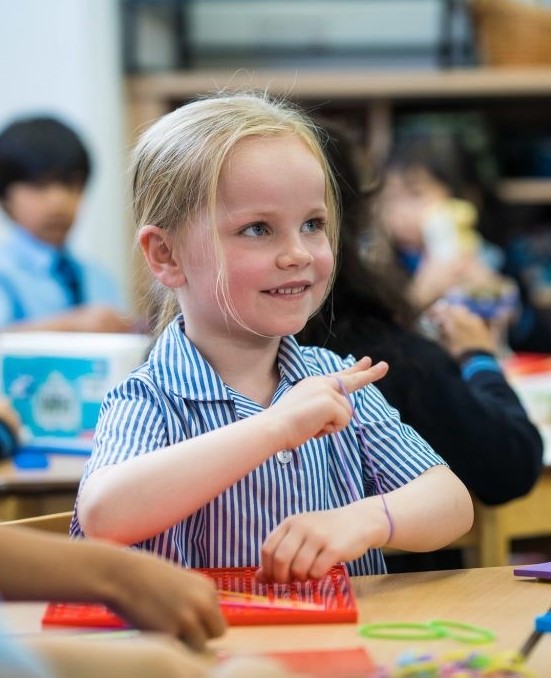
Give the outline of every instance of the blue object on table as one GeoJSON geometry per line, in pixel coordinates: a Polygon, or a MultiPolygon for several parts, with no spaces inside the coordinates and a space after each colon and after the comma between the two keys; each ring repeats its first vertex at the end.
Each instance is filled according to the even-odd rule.
{"type": "Polygon", "coordinates": [[[461,305],[467,307],[470,311],[486,320],[492,320],[495,318],[511,312],[518,308],[519,302],[519,293],[517,287],[511,286],[510,289],[504,289],[498,294],[493,294],[478,296],[467,289],[455,288],[449,291],[445,298],[451,305],[461,305]]]}
{"type": "Polygon", "coordinates": [[[536,617],[535,624],[535,630],[540,633],[551,633],[551,612],[547,612],[546,614],[536,617]]]}
{"type": "Polygon", "coordinates": [[[88,439],[84,440],[80,439],[46,439],[24,444],[19,447],[19,453],[40,454],[54,454],[67,455],[90,456],[92,449],[92,441],[88,439]]]}
{"type": "Polygon", "coordinates": [[[29,451],[21,450],[16,453],[13,458],[13,462],[17,468],[29,470],[38,469],[43,469],[48,468],[49,464],[48,457],[44,452],[38,451],[29,451]]]}

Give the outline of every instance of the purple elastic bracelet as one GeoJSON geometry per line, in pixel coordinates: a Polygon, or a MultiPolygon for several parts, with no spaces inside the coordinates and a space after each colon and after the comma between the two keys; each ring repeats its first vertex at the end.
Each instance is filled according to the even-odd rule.
{"type": "MultiPolygon", "coordinates": [[[[378,494],[381,498],[389,526],[389,535],[385,545],[390,543],[394,534],[394,524],[383,492],[376,471],[372,456],[369,450],[369,446],[361,423],[358,417],[350,395],[343,382],[339,377],[333,375],[338,384],[342,394],[347,398],[352,410],[352,419],[357,425],[359,433],[361,445],[373,475],[376,488],[378,494]]],[[[339,436],[335,433],[334,437],[341,464],[345,472],[347,482],[355,501],[361,498],[352,480],[339,436]]]]}

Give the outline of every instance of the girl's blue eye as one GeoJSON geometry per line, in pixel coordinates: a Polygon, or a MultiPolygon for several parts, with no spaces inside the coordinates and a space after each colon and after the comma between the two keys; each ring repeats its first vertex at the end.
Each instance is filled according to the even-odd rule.
{"type": "Polygon", "coordinates": [[[323,229],[325,224],[321,219],[317,218],[315,219],[311,219],[307,221],[303,224],[302,230],[306,232],[316,232],[323,229]]]}
{"type": "Polygon", "coordinates": [[[259,222],[259,223],[252,224],[244,229],[243,229],[242,233],[247,236],[254,237],[265,235],[268,231],[267,226],[263,223],[259,222]]]}

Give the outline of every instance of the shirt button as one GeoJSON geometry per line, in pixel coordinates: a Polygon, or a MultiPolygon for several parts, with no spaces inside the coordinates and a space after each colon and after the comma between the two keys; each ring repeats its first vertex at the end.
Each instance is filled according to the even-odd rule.
{"type": "Polygon", "coordinates": [[[282,450],[277,453],[276,456],[279,463],[283,465],[287,464],[292,460],[293,456],[293,451],[291,450],[282,450]]]}

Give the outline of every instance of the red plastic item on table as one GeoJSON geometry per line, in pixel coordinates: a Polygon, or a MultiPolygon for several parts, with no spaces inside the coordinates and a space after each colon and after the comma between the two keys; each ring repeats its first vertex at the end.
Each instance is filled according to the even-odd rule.
{"type": "MultiPolygon", "coordinates": [[[[257,601],[248,606],[245,599],[242,606],[231,605],[220,607],[229,625],[245,625],[327,623],[356,623],[358,616],[357,605],[348,574],[344,565],[340,564],[333,567],[326,576],[319,580],[308,580],[304,582],[292,582],[288,584],[262,583],[256,581],[255,574],[256,568],[209,568],[196,570],[215,580],[217,590],[245,593],[257,596],[266,596],[268,600],[266,607],[259,607],[257,601]],[[321,605],[322,609],[281,609],[269,607],[269,600],[296,600],[321,605]]],[[[44,626],[66,626],[86,628],[127,628],[126,622],[104,605],[50,602],[41,621],[44,626]]]]}

